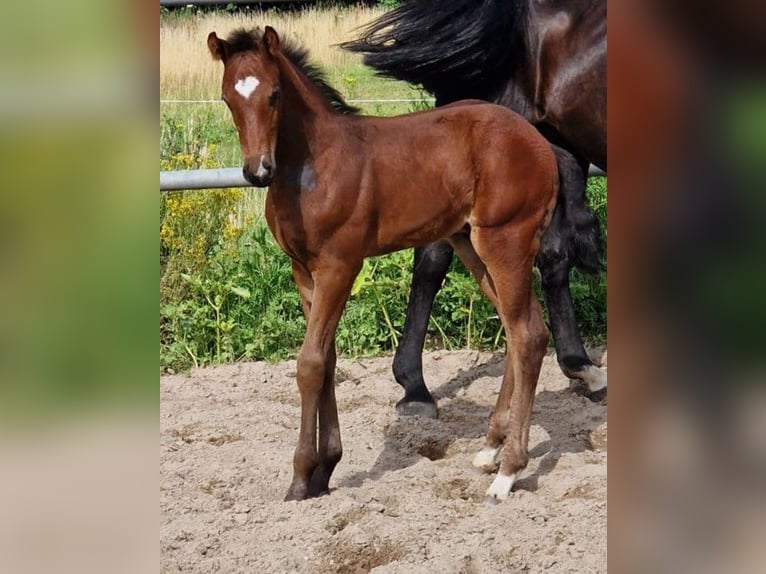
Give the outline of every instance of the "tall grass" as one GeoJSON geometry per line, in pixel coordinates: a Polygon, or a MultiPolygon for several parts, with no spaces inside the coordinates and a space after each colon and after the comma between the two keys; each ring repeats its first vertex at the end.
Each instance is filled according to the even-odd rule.
{"type": "Polygon", "coordinates": [[[256,11],[244,14],[208,13],[192,18],[166,18],[160,22],[160,98],[216,99],[220,97],[220,63],[212,61],[205,40],[212,30],[223,38],[236,28],[242,27],[249,28],[271,25],[280,35],[294,39],[310,49],[313,59],[329,71],[335,71],[335,76],[344,71],[361,67],[361,56],[340,49],[336,44],[353,38],[355,29],[384,13],[380,8],[357,8],[352,9],[332,8],[326,9],[308,8],[299,12],[256,11]]]}

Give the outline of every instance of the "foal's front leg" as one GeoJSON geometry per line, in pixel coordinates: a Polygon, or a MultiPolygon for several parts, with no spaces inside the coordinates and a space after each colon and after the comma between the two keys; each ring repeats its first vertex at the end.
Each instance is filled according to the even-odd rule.
{"type": "Polygon", "coordinates": [[[338,322],[350,292],[353,281],[361,266],[333,262],[319,266],[311,275],[303,267],[293,272],[304,300],[304,309],[308,314],[306,335],[298,357],[297,381],[301,398],[301,419],[298,444],[293,458],[294,476],[285,500],[300,500],[326,491],[330,476],[342,454],[342,450],[333,382],[335,363],[334,337],[338,322]],[[317,447],[317,415],[319,419],[319,451],[317,447]]]}
{"type": "Polygon", "coordinates": [[[329,492],[329,482],[332,472],[342,456],[342,448],[335,392],[334,376],[336,363],[336,351],[333,337],[333,341],[325,367],[325,375],[319,403],[318,463],[310,478],[308,495],[312,497],[321,495],[329,492]]]}

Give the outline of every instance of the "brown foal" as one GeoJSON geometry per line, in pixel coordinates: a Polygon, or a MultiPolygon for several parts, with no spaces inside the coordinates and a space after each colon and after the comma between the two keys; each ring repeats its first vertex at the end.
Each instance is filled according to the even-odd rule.
{"type": "Polygon", "coordinates": [[[553,150],[534,127],[505,107],[470,101],[430,111],[389,118],[357,116],[322,78],[317,69],[306,63],[306,52],[281,41],[271,26],[263,32],[238,30],[225,41],[210,33],[207,44],[214,58],[224,62],[222,96],[231,111],[244,155],[244,176],[256,186],[268,186],[265,209],[268,225],[291,262],[307,323],[305,339],[298,356],[297,381],[301,398],[300,432],[293,463],[295,472],[285,500],[303,499],[328,492],[329,479],[342,454],[334,384],[336,327],[364,258],[448,239],[501,316],[507,342],[505,374],[483,448],[474,461],[475,466],[499,473],[487,492],[488,501],[504,500],[528,460],[527,447],[534,393],[549,336],[532,285],[532,264],[558,193],[558,172],[553,150]]]}

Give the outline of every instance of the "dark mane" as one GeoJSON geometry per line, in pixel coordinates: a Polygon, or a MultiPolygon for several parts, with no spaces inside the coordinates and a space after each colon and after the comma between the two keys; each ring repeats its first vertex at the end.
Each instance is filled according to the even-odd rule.
{"type": "MultiPolygon", "coordinates": [[[[341,94],[329,84],[322,69],[315,64],[309,61],[309,51],[288,38],[280,37],[281,48],[284,55],[314,83],[336,111],[345,114],[353,114],[359,112],[357,108],[346,103],[341,94]]],[[[231,33],[227,39],[229,46],[229,54],[249,51],[256,48],[261,39],[262,33],[260,29],[237,29],[231,33]]]]}
{"type": "Polygon", "coordinates": [[[375,69],[379,75],[406,81],[421,86],[441,99],[453,100],[468,97],[487,98],[507,80],[518,60],[524,53],[523,28],[520,24],[523,19],[528,0],[443,0],[439,2],[428,0],[410,0],[394,10],[385,14],[362,29],[360,39],[340,44],[344,49],[365,54],[364,63],[375,69]]]}

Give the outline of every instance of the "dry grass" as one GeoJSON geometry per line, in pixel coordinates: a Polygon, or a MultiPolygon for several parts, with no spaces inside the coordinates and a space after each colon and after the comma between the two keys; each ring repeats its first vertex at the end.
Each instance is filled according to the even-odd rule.
{"type": "Polygon", "coordinates": [[[206,38],[211,30],[223,37],[236,28],[272,25],[281,35],[296,39],[311,50],[312,58],[330,72],[330,80],[335,79],[340,71],[361,67],[360,57],[342,50],[335,44],[355,37],[355,29],[382,14],[383,10],[374,8],[338,9],[322,9],[310,8],[299,13],[271,13],[233,14],[211,13],[193,18],[162,22],[160,28],[160,97],[164,99],[217,99],[220,94],[220,64],[212,60],[206,45],[206,38]]]}

